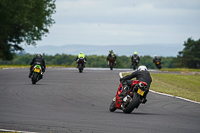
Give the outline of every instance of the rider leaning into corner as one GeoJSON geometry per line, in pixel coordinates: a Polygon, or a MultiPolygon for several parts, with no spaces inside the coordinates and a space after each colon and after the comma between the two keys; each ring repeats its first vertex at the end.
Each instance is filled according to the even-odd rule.
{"type": "MultiPolygon", "coordinates": [[[[45,62],[44,59],[43,59],[41,54],[37,54],[36,57],[34,57],[30,64],[31,65],[30,70],[29,76],[28,76],[30,79],[32,72],[33,74],[33,68],[37,63],[41,63],[40,64],[42,68],[42,72],[44,73],[46,68],[45,62]]],[[[43,76],[44,75],[41,75],[41,79],[43,76]]]]}
{"type": "Polygon", "coordinates": [[[84,54],[82,53],[84,52],[80,52],[78,56],[77,54],[76,62],[77,60],[77,68],[78,66],[78,59],[82,57],[84,60],[84,68],[87,60],[84,54]]]}
{"type": "Polygon", "coordinates": [[[108,56],[107,55],[108,66],[109,64],[109,59],[111,58],[115,59],[114,60],[116,66],[116,58],[117,58],[113,51],[114,50],[110,50],[108,56]]]}
{"type": "Polygon", "coordinates": [[[122,83],[123,87],[122,93],[118,95],[120,98],[121,99],[127,95],[127,91],[129,90],[131,85],[132,85],[133,80],[130,79],[137,77],[136,78],[136,80],[139,80],[147,83],[148,87],[148,91],[144,94],[144,97],[141,102],[144,104],[144,102],[145,104],[147,100],[146,97],[149,91],[150,86],[152,81],[152,79],[149,72],[147,71],[147,67],[143,65],[139,66],[137,71],[134,71],[132,74],[128,75],[124,76],[126,77],[120,78],[120,82],[122,83]]]}

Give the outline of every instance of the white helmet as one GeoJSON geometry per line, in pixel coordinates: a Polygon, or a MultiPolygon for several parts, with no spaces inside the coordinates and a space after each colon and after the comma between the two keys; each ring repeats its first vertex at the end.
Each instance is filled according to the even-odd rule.
{"type": "Polygon", "coordinates": [[[147,67],[143,65],[139,66],[138,69],[139,71],[143,71],[147,70],[147,67]]]}

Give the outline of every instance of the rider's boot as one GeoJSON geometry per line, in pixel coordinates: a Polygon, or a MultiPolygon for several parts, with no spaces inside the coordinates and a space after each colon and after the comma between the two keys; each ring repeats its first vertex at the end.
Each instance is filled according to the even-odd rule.
{"type": "Polygon", "coordinates": [[[124,86],[122,92],[118,95],[120,98],[121,101],[127,94],[127,92],[129,88],[128,86],[124,86]]]}
{"type": "Polygon", "coordinates": [[[147,94],[149,92],[145,93],[141,99],[140,100],[141,103],[144,104],[147,102],[147,98],[146,100],[147,94]]]}
{"type": "Polygon", "coordinates": [[[146,98],[142,98],[141,101],[142,104],[144,104],[148,101],[147,100],[146,98]]]}
{"type": "Polygon", "coordinates": [[[32,72],[32,70],[30,70],[28,77],[31,78],[32,72]]]}

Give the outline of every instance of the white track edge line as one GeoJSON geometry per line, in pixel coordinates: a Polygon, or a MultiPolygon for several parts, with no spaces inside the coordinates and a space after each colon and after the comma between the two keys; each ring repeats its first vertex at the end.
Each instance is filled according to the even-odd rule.
{"type": "Polygon", "coordinates": [[[4,129],[0,129],[1,132],[13,132],[26,133],[39,133],[37,132],[31,132],[23,131],[11,130],[4,129]]]}

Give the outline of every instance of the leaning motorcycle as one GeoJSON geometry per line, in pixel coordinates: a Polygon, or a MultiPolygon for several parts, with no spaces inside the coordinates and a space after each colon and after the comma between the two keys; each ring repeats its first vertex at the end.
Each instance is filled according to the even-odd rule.
{"type": "Polygon", "coordinates": [[[84,62],[85,64],[84,59],[84,57],[83,59],[82,57],[77,60],[78,65],[79,73],[82,73],[84,68],[84,62]]]}
{"type": "Polygon", "coordinates": [[[128,91],[126,96],[123,99],[119,99],[121,98],[117,95],[121,94],[121,93],[123,89],[122,83],[120,83],[117,91],[116,95],[112,101],[109,108],[110,112],[114,112],[116,109],[120,109],[121,110],[125,113],[130,113],[136,108],[138,108],[144,98],[144,96],[147,92],[148,91],[148,87],[146,83],[138,80],[134,80],[132,83],[132,84],[129,90],[128,91]]]}
{"type": "Polygon", "coordinates": [[[114,65],[115,67],[115,62],[114,58],[110,58],[109,60],[109,64],[110,70],[113,70],[114,65]]]}
{"type": "Polygon", "coordinates": [[[43,74],[41,65],[39,64],[35,65],[33,68],[33,72],[31,76],[32,84],[36,84],[36,82],[38,82],[41,78],[43,74]]]}
{"type": "Polygon", "coordinates": [[[161,69],[162,67],[162,65],[160,61],[157,61],[159,62],[155,62],[157,63],[155,64],[158,69],[161,69]]]}

